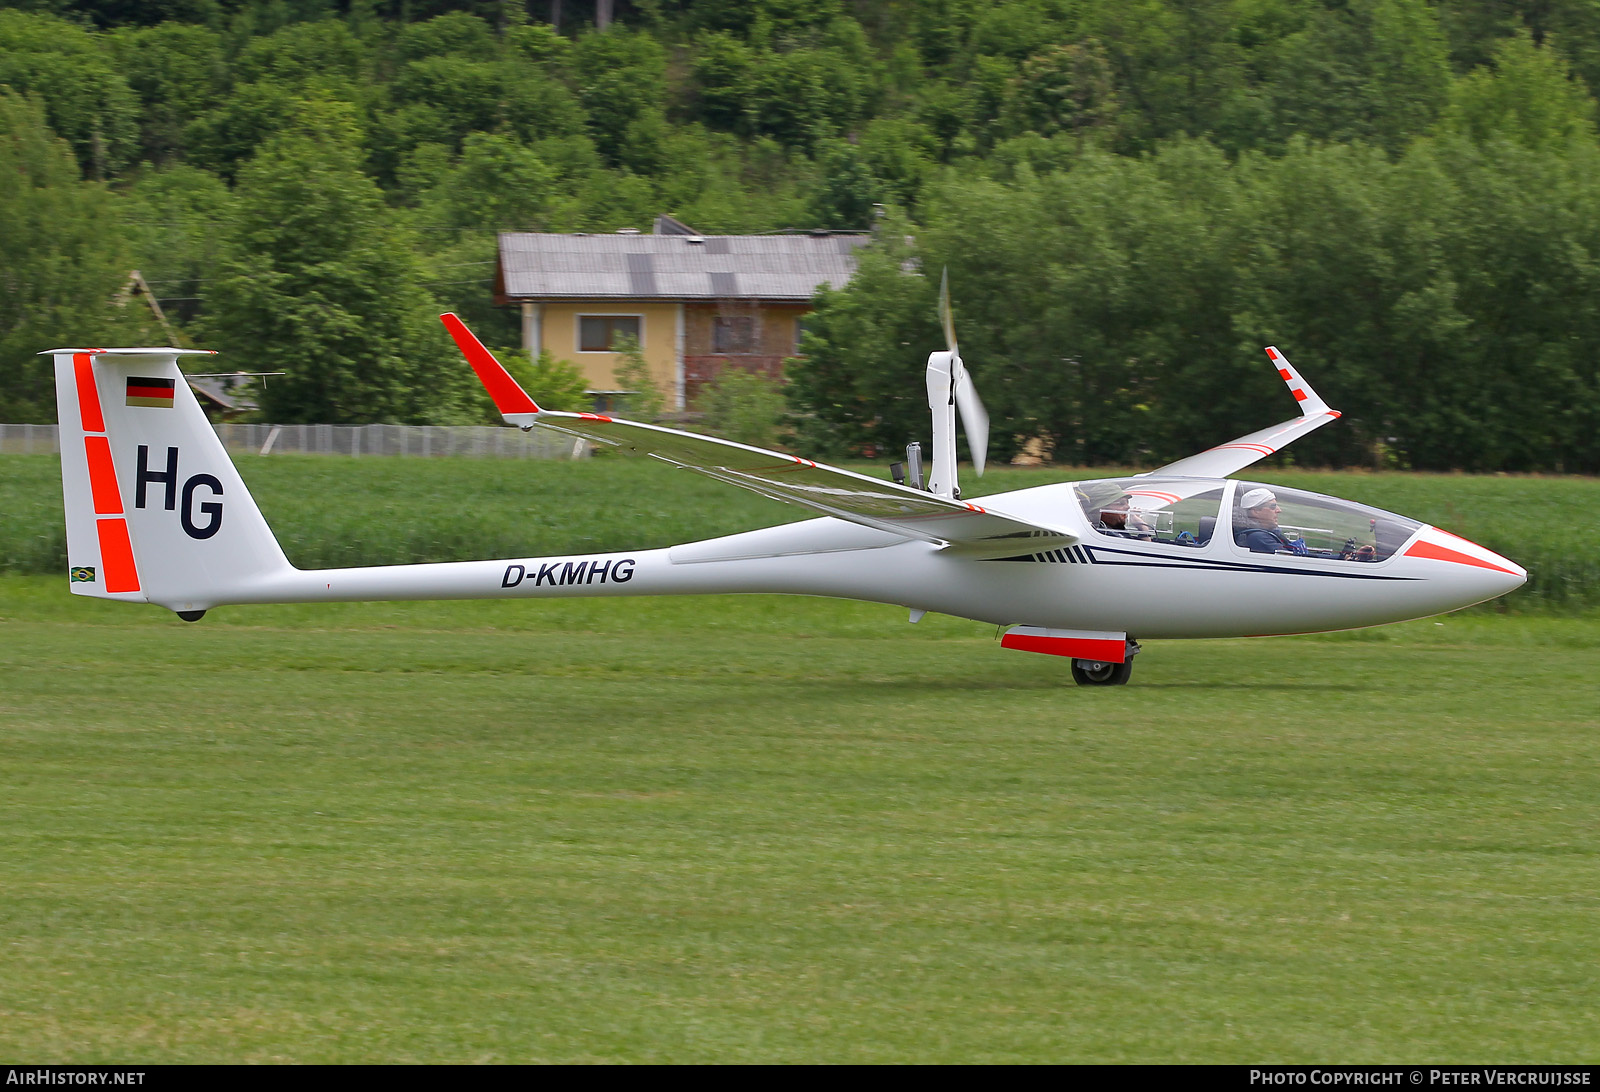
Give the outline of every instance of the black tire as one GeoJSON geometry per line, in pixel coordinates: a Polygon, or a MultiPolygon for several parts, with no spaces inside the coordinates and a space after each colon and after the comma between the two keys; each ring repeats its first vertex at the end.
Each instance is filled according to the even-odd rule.
{"type": "Polygon", "coordinates": [[[1127,684],[1131,673],[1131,660],[1119,664],[1092,660],[1072,659],[1071,670],[1074,682],[1081,686],[1110,686],[1127,684]]]}

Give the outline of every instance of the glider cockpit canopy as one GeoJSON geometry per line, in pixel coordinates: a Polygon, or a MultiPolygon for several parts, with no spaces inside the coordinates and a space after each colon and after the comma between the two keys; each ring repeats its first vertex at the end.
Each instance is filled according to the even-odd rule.
{"type": "Polygon", "coordinates": [[[1097,534],[1108,538],[1190,548],[1204,547],[1220,534],[1248,550],[1372,563],[1387,560],[1423,526],[1418,521],[1362,504],[1309,491],[1246,481],[1236,483],[1230,510],[1224,513],[1222,505],[1228,481],[1210,478],[1140,477],[1079,482],[1073,489],[1086,519],[1097,534]],[[1283,539],[1276,543],[1263,536],[1249,537],[1247,532],[1259,528],[1275,530],[1283,539]],[[1246,497],[1259,503],[1252,511],[1242,507],[1246,497]]]}

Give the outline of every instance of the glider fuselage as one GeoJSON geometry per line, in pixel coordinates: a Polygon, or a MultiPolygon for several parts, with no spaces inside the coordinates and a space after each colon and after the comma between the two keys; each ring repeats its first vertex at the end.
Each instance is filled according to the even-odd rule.
{"type": "MultiPolygon", "coordinates": [[[[694,594],[775,593],[862,599],[1004,625],[1019,624],[1053,629],[1125,632],[1141,639],[1228,637],[1315,632],[1369,626],[1438,614],[1503,594],[1522,583],[1526,573],[1506,558],[1421,523],[1382,560],[1253,553],[1238,544],[1226,523],[1204,543],[1178,544],[1093,527],[1077,501],[1093,481],[1047,485],[982,498],[985,509],[1077,527],[1082,540],[1074,546],[999,558],[980,558],[835,519],[820,518],[662,549],[460,563],[278,572],[235,586],[211,601],[164,602],[153,587],[149,597],[176,610],[204,609],[225,603],[394,599],[541,598],[694,594]]],[[[1236,482],[1195,480],[1193,485],[1232,491],[1236,482]]]]}

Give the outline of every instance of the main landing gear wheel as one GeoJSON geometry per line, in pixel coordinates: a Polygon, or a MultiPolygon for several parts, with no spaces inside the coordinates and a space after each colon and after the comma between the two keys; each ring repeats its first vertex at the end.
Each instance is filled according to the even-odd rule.
{"type": "Polygon", "coordinates": [[[1075,683],[1082,686],[1109,686],[1126,684],[1131,674],[1131,659],[1120,664],[1096,660],[1075,659],[1071,660],[1071,672],[1075,683]]]}

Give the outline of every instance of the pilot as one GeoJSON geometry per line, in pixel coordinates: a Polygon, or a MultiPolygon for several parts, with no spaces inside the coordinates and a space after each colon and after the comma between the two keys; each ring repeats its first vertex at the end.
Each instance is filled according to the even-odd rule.
{"type": "Polygon", "coordinates": [[[1243,525],[1234,532],[1237,543],[1253,552],[1306,554],[1308,550],[1302,540],[1289,540],[1279,529],[1281,508],[1272,490],[1260,487],[1248,490],[1238,502],[1244,513],[1243,525]]]}

